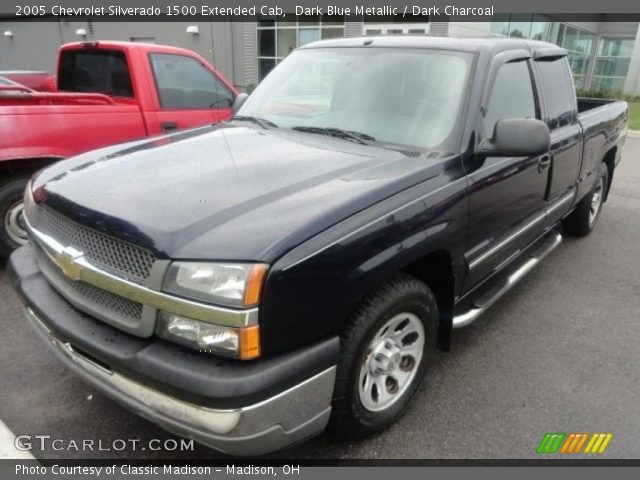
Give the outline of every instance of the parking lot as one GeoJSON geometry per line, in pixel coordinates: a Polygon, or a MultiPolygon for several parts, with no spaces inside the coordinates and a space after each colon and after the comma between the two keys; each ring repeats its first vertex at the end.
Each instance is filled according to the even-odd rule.
{"type": "MultiPolygon", "coordinates": [[[[594,233],[586,239],[569,239],[475,324],[455,333],[452,352],[439,354],[409,413],[387,431],[359,442],[345,442],[326,434],[276,457],[298,458],[535,458],[537,445],[546,432],[613,432],[613,438],[603,458],[640,458],[640,162],[640,138],[629,138],[608,200],[594,233]]],[[[0,268],[0,316],[3,328],[0,337],[0,364],[2,368],[0,418],[14,434],[45,434],[81,443],[83,439],[103,440],[105,445],[116,439],[158,439],[175,438],[102,396],[60,365],[23,319],[20,306],[3,264],[0,268]]],[[[218,453],[197,445],[194,451],[75,451],[33,450],[34,456],[42,458],[214,458],[218,453]]]]}

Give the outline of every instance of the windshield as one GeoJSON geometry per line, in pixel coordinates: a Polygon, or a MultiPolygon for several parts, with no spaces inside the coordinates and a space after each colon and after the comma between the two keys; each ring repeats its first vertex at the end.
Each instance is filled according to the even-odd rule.
{"type": "Polygon", "coordinates": [[[291,54],[268,75],[250,96],[237,115],[256,117],[270,121],[280,127],[308,129],[303,127],[340,129],[367,135],[379,142],[405,145],[419,149],[450,148],[453,140],[457,118],[460,112],[472,55],[466,53],[423,49],[351,48],[320,48],[297,50],[291,54]]]}

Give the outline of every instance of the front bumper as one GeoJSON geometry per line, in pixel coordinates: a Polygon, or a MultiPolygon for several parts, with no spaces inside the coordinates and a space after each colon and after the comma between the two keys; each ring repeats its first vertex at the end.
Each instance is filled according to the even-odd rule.
{"type": "Polygon", "coordinates": [[[51,288],[39,270],[31,246],[26,246],[13,253],[9,265],[9,271],[13,282],[25,305],[26,318],[64,363],[95,387],[127,408],[178,435],[190,438],[225,453],[244,456],[268,453],[302,441],[323,431],[330,417],[338,348],[337,338],[279,357],[246,363],[195,354],[158,339],[139,339],[120,332],[76,310],[51,288]]]}

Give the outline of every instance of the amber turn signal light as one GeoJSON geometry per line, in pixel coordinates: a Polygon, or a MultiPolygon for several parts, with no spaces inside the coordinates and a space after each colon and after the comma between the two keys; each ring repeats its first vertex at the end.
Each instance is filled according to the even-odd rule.
{"type": "Polygon", "coordinates": [[[253,306],[258,304],[260,300],[261,292],[265,277],[269,269],[269,265],[265,264],[256,264],[252,269],[247,284],[243,302],[245,306],[253,306]]]}
{"type": "Polygon", "coordinates": [[[260,334],[258,325],[252,325],[254,326],[245,327],[239,330],[240,335],[239,350],[239,358],[243,360],[248,360],[256,358],[260,356],[260,334]]]}

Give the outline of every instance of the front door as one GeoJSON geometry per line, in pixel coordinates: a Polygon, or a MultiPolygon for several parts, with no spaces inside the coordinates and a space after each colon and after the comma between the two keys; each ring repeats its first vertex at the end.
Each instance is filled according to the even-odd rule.
{"type": "MultiPolygon", "coordinates": [[[[545,197],[549,173],[548,155],[527,157],[488,157],[475,159],[475,169],[468,171],[469,183],[469,225],[466,257],[468,273],[464,286],[465,293],[506,263],[538,236],[544,227],[545,213],[545,197]]],[[[481,137],[491,138],[497,120],[516,118],[539,118],[539,110],[529,59],[523,58],[501,64],[496,71],[489,93],[482,122],[481,137]]]]}

